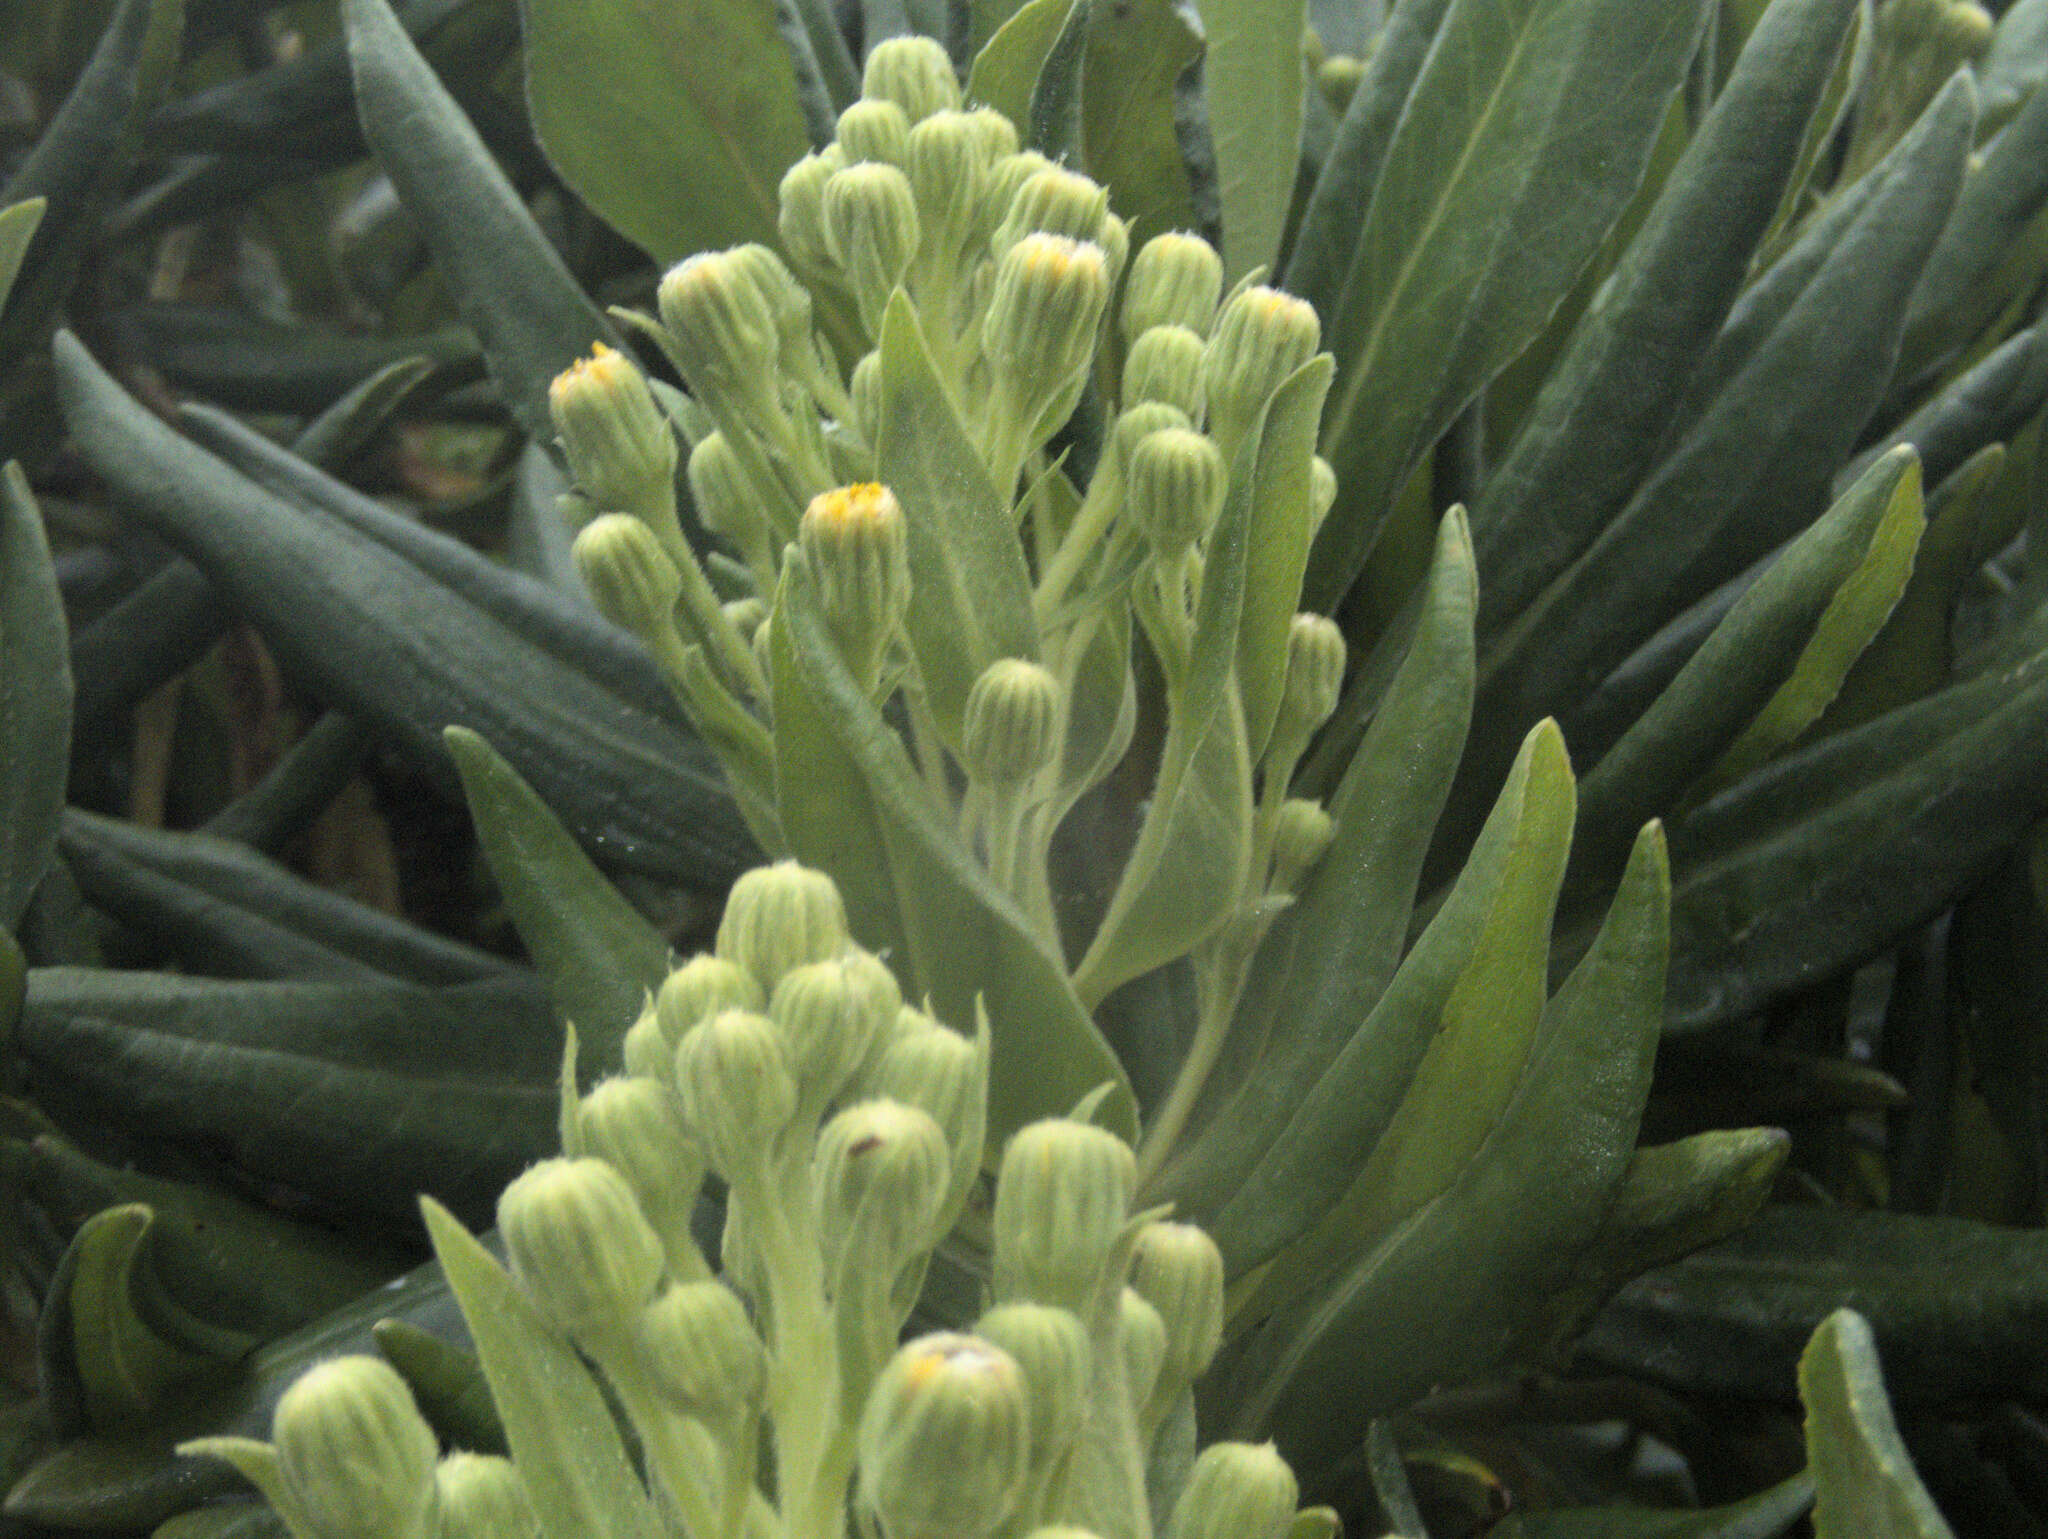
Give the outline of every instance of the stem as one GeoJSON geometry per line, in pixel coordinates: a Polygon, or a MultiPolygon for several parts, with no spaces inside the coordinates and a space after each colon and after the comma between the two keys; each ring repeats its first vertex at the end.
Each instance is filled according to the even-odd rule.
{"type": "Polygon", "coordinates": [[[1087,496],[1051,558],[1045,565],[1034,598],[1034,611],[1042,627],[1057,608],[1090,557],[1097,554],[1103,537],[1122,506],[1120,478],[1098,476],[1091,481],[1087,496]]]}
{"type": "MultiPolygon", "coordinates": [[[[1249,939],[1226,934],[1215,942],[1201,990],[1203,1004],[1192,1042],[1163,1107],[1144,1132],[1138,1152],[1137,1176],[1140,1190],[1155,1177],[1183,1133],[1216,1064],[1249,971],[1249,961],[1266,926],[1258,924],[1249,939]]],[[[1230,921],[1233,929],[1241,926],[1240,919],[1230,921]]]]}
{"type": "Polygon", "coordinates": [[[641,1440],[649,1471],[676,1509],[692,1539],[723,1539],[719,1508],[701,1482],[702,1471],[713,1462],[723,1465],[715,1439],[701,1424],[691,1421],[665,1401],[646,1370],[638,1346],[627,1332],[606,1333],[585,1343],[613,1386],[641,1440]]]}

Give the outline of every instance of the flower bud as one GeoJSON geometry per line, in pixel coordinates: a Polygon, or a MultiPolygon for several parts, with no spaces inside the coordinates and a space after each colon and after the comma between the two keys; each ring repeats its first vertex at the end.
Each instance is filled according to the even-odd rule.
{"type": "Polygon", "coordinates": [[[1202,338],[1189,328],[1173,324],[1152,327],[1134,341],[1126,354],[1122,378],[1122,401],[1126,408],[1144,402],[1162,402],[1183,411],[1192,421],[1203,412],[1203,368],[1205,345],[1202,338]]]}
{"type": "Polygon", "coordinates": [[[1228,492],[1228,471],[1216,443],[1205,435],[1187,429],[1164,429],[1139,439],[1125,462],[1125,510],[1133,526],[1160,557],[1176,556],[1206,536],[1214,524],[1228,492]]]}
{"type": "Polygon", "coordinates": [[[1201,1228],[1190,1224],[1157,1222],[1147,1225],[1138,1237],[1133,1259],[1130,1286],[1158,1311],[1163,1323],[1165,1344],[1161,1371],[1177,1392],[1204,1373],[1221,1345],[1224,1307],[1224,1264],[1219,1248],[1201,1228]]]}
{"type": "Polygon", "coordinates": [[[1192,421],[1186,412],[1168,403],[1149,401],[1132,405],[1121,413],[1112,429],[1111,443],[1118,464],[1127,465],[1139,442],[1156,432],[1168,429],[1192,430],[1192,421]]]}
{"type": "Polygon", "coordinates": [[[820,1131],[812,1168],[813,1195],[824,1253],[831,1272],[851,1271],[886,1281],[939,1241],[938,1226],[949,1187],[951,1161],[944,1134],[927,1112],[884,1098],[862,1102],[837,1113],[820,1131]]]}
{"type": "Polygon", "coordinates": [[[878,1034],[892,1025],[902,1004],[901,991],[889,967],[867,952],[850,949],[839,957],[791,969],[777,984],[768,1013],[784,1035],[803,1102],[813,1115],[837,1094],[864,1059],[878,1034]]]}
{"type": "Polygon", "coordinates": [[[846,165],[846,153],[835,144],[801,157],[785,173],[780,184],[778,226],[783,245],[798,263],[814,272],[826,269],[832,264],[824,227],[824,188],[829,179],[846,165]]]}
{"type": "Polygon", "coordinates": [[[923,248],[930,258],[952,264],[978,231],[987,164],[982,141],[968,114],[944,110],[921,121],[909,134],[905,156],[906,171],[918,206],[923,248]]]}
{"type": "Polygon", "coordinates": [[[821,609],[855,677],[872,690],[882,658],[900,626],[911,596],[907,527],[900,504],[888,488],[876,483],[861,483],[818,494],[807,507],[798,528],[799,549],[821,609]]]}
{"type": "Polygon", "coordinates": [[[1054,164],[1036,172],[1020,183],[990,243],[991,255],[999,262],[1026,234],[1043,233],[1101,246],[1107,209],[1107,190],[1089,177],[1054,164]]]}
{"type": "Polygon", "coordinates": [[[1104,251],[1112,290],[1121,277],[1130,259],[1130,225],[1116,214],[1105,214],[1098,243],[1104,251]]]}
{"type": "Polygon", "coordinates": [[[642,1212],[659,1236],[683,1240],[706,1173],[703,1153],[685,1132],[675,1094],[650,1078],[617,1076],[604,1079],[581,1099],[575,1115],[584,1153],[609,1163],[624,1176],[642,1212]]]}
{"type": "Polygon", "coordinates": [[[627,1072],[673,1088],[673,1048],[662,1031],[651,997],[622,1042],[622,1061],[627,1072]]]}
{"type": "Polygon", "coordinates": [[[1311,459],[1310,504],[1310,526],[1312,534],[1321,527],[1336,499],[1338,487],[1334,469],[1328,460],[1319,454],[1311,459]]]}
{"type": "Polygon", "coordinates": [[[908,1019],[915,1029],[895,1029],[863,1081],[871,1094],[920,1108],[937,1122],[952,1153],[952,1172],[948,1190],[948,1209],[961,1204],[980,1167],[986,1123],[988,1055],[984,1046],[930,1020],[921,1013],[906,1009],[898,1013],[897,1027],[908,1019]]]}
{"type": "Polygon", "coordinates": [[[1321,338],[1316,310],[1307,302],[1268,287],[1254,286],[1236,295],[1222,309],[1209,340],[1205,364],[1205,383],[1212,430],[1231,455],[1271,395],[1286,378],[1312,358],[1321,338]]]}
{"type": "Polygon", "coordinates": [[[699,954],[668,974],[655,997],[656,1014],[671,1056],[692,1027],[726,1009],[759,1011],[765,1007],[766,994],[752,970],[727,955],[699,954]]]}
{"type": "Polygon", "coordinates": [[[1055,235],[1034,232],[1017,241],[1001,260],[982,330],[984,352],[996,376],[1008,387],[1026,422],[1034,423],[1065,392],[1093,356],[1098,325],[1109,295],[1109,277],[1101,248],[1055,235]]]}
{"type": "Polygon", "coordinates": [[[865,98],[893,102],[914,125],[937,113],[959,108],[962,99],[959,82],[943,46],[929,37],[910,35],[886,39],[873,45],[863,70],[862,93],[865,98]]]}
{"type": "MultiPolygon", "coordinates": [[[[999,111],[985,106],[967,110],[966,117],[980,145],[985,164],[992,168],[997,162],[1018,153],[1020,145],[1015,125],[999,111]]],[[[1010,187],[1013,196],[1016,185],[1022,185],[1021,178],[1010,187]]],[[[997,210],[996,219],[1007,209],[997,210]]]]}
{"type": "Polygon", "coordinates": [[[1161,1374],[1169,1348],[1168,1329],[1160,1310],[1127,1285],[1120,1293],[1116,1340],[1132,1405],[1142,1408],[1152,1396],[1161,1374]]]}
{"type": "Polygon", "coordinates": [[[1274,830],[1272,889],[1277,892],[1296,893],[1308,875],[1321,860],[1335,837],[1335,824],[1329,813],[1316,801],[1289,797],[1280,807],[1274,830]]]}
{"type": "Polygon", "coordinates": [[[775,401],[782,336],[770,295],[764,292],[753,262],[735,251],[697,253],[669,269],[659,284],[657,299],[661,320],[671,339],[677,361],[692,392],[709,403],[724,400],[757,408],[775,401]]]}
{"type": "Polygon", "coordinates": [[[1034,1473],[1042,1471],[1070,1447],[1089,1414],[1091,1379],[1091,1350],[1085,1325],[1072,1311],[1046,1305],[1022,1302],[1001,1305],[987,1312],[975,1326],[975,1334],[1007,1352],[1022,1368],[1029,1398],[1030,1464],[1034,1473]]]}
{"type": "Polygon", "coordinates": [[[996,156],[990,165],[982,211],[982,226],[992,237],[1005,223],[1022,185],[1041,172],[1055,168],[1054,163],[1037,151],[1017,151],[1013,144],[1010,151],[996,156]]]}
{"type": "Polygon", "coordinates": [[[1341,696],[1347,651],[1342,633],[1330,618],[1312,613],[1296,613],[1291,622],[1287,642],[1287,669],[1274,730],[1275,742],[1303,743],[1333,715],[1341,696]]]}
{"type": "Polygon", "coordinates": [[[457,1451],[443,1460],[435,1473],[439,1539],[535,1539],[539,1532],[538,1519],[527,1486],[512,1463],[504,1457],[457,1451]]]}
{"type": "Polygon", "coordinates": [[[643,639],[659,636],[673,626],[674,609],[682,588],[682,575],[649,526],[629,513],[606,513],[595,519],[578,534],[572,546],[572,558],[595,608],[605,619],[643,639]]]}
{"type": "Polygon", "coordinates": [[[705,1280],[672,1285],[645,1309],[637,1323],[643,1358],[657,1386],[680,1410],[722,1430],[750,1418],[761,1406],[766,1390],[767,1354],[741,1300],[729,1287],[717,1281],[705,1280]]]}
{"type": "Polygon", "coordinates": [[[1018,1501],[1026,1474],[1029,1440],[1027,1391],[1019,1365],[997,1347],[971,1336],[937,1333],[904,1345],[884,1368],[868,1398],[859,1433],[859,1501],[878,1520],[887,1539],[982,1539],[996,1532],[1018,1501]]]}
{"type": "Polygon", "coordinates": [[[851,104],[840,114],[837,124],[837,141],[845,153],[849,166],[871,161],[902,167],[910,124],[902,108],[888,100],[860,99],[851,104]]]}
{"type": "Polygon", "coordinates": [[[797,1107],[797,1089],[780,1032],[766,1017],[742,1010],[725,1010],[688,1033],[678,1048],[676,1078],[688,1126],[725,1180],[737,1183],[761,1171],[783,1133],[791,1126],[797,1107]]]}
{"type": "Polygon", "coordinates": [[[878,350],[866,353],[857,361],[851,373],[848,388],[852,419],[851,425],[867,446],[873,448],[878,442],[883,407],[882,390],[881,358],[878,350]]]}
{"type": "Polygon", "coordinates": [[[1166,1539],[1281,1539],[1293,1519],[1299,1494],[1295,1476],[1272,1445],[1223,1442],[1210,1445],[1196,1459],[1168,1524],[1166,1539]]]}
{"type": "Polygon", "coordinates": [[[744,555],[750,555],[768,539],[768,521],[736,453],[723,433],[715,431],[702,438],[692,450],[688,462],[688,479],[696,512],[705,529],[728,543],[744,555]]]}
{"type": "Polygon", "coordinates": [[[881,316],[893,291],[903,280],[921,240],[918,211],[910,183],[902,171],[892,165],[864,161],[835,174],[826,185],[824,203],[826,246],[851,286],[870,336],[879,334],[881,316]]]}
{"type": "Polygon", "coordinates": [[[1043,666],[1025,659],[1005,658],[992,663],[972,685],[963,712],[962,763],[973,781],[1002,788],[1020,785],[1050,764],[1058,749],[1058,733],[1062,702],[1058,680],[1043,666]]]}
{"type": "Polygon", "coordinates": [[[315,1539],[352,1539],[365,1532],[401,1539],[426,1539],[431,1534],[438,1449],[434,1434],[421,1416],[403,1379],[381,1358],[347,1355],[318,1364],[290,1385],[276,1407],[272,1432],[281,1483],[315,1539]]]}
{"type": "Polygon", "coordinates": [[[1182,326],[1206,338],[1221,294],[1222,262],[1213,247],[1198,235],[1171,231],[1153,238],[1142,246],[1132,263],[1123,298],[1119,324],[1127,344],[1159,326],[1182,326]]]}
{"type": "Polygon", "coordinates": [[[1353,55],[1338,54],[1327,57],[1315,71],[1315,85],[1335,114],[1345,114],[1351,100],[1363,78],[1365,70],[1365,60],[1353,55]]]}
{"type": "Polygon", "coordinates": [[[743,641],[750,643],[755,633],[768,616],[768,607],[758,596],[749,595],[740,599],[729,601],[721,605],[721,611],[743,641]]]}
{"type": "Polygon", "coordinates": [[[629,512],[643,519],[673,522],[673,481],[678,455],[675,439],[642,374],[629,358],[599,342],[588,359],[580,359],[554,378],[549,389],[549,409],[574,481],[600,512],[629,512]]]}
{"type": "Polygon", "coordinates": [[[844,909],[838,890],[829,876],[789,860],[746,872],[733,884],[717,934],[716,955],[744,967],[765,991],[771,989],[793,967],[838,956],[849,942],[844,909]]]}
{"type": "Polygon", "coordinates": [[[778,342],[778,361],[784,372],[794,378],[805,378],[816,361],[812,298],[809,291],[770,247],[759,243],[745,243],[727,252],[739,270],[747,273],[766,302],[775,324],[778,342]]]}
{"type": "Polygon", "coordinates": [[[647,1222],[625,1177],[604,1159],[546,1159],[515,1178],[498,1200],[497,1217],[512,1274],[548,1320],[572,1336],[615,1327],[639,1313],[660,1280],[664,1265],[663,1245],[647,1222]]]}
{"type": "Polygon", "coordinates": [[[1012,1137],[1002,1159],[993,1211],[994,1295],[1000,1301],[1023,1299],[1062,1306],[1086,1315],[1101,1294],[1108,1261],[1126,1223],[1135,1183],[1135,1163],[1131,1148],[1111,1132],[1069,1119],[1050,1119],[1027,1126],[1012,1137]]]}

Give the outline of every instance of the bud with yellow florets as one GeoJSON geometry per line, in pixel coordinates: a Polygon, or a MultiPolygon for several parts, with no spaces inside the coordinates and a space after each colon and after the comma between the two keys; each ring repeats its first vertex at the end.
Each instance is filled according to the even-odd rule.
{"type": "Polygon", "coordinates": [[[744,872],[730,891],[717,933],[716,955],[745,969],[766,994],[794,967],[839,956],[849,943],[845,911],[838,889],[829,876],[790,860],[744,872]]]}
{"type": "Polygon", "coordinates": [[[869,336],[879,335],[882,314],[893,291],[902,283],[919,248],[921,233],[917,206],[909,180],[897,166],[876,162],[849,164],[827,182],[824,195],[825,246],[848,281],[869,336]]]}
{"type": "Polygon", "coordinates": [[[554,378],[549,389],[550,413],[574,482],[599,512],[625,512],[643,520],[666,542],[682,538],[676,520],[674,476],[679,456],[674,435],[638,367],[623,354],[599,342],[588,359],[580,359],[554,378]]]}
{"type": "Polygon", "coordinates": [[[959,82],[943,46],[930,37],[902,36],[879,41],[870,51],[863,70],[862,93],[865,98],[890,101],[900,108],[913,126],[940,112],[958,109],[962,100],[959,82]]]}
{"type": "Polygon", "coordinates": [[[1033,447],[1058,427],[1062,408],[1070,412],[1075,393],[1094,354],[1097,329],[1109,296],[1110,278],[1105,256],[1099,246],[1052,234],[1031,233],[1016,242],[1000,262],[982,328],[983,352],[1026,449],[1033,447]]]}
{"type": "Polygon", "coordinates": [[[919,1338],[903,1346],[884,1368],[870,1394],[860,1424],[858,1502],[878,1522],[885,1539],[987,1539],[1010,1517],[1024,1486],[1030,1442],[1028,1392],[1020,1366],[998,1347],[970,1335],[942,1334],[919,1338]]]}
{"type": "Polygon", "coordinates": [[[593,520],[574,539],[571,556],[595,608],[606,619],[659,650],[675,645],[674,613],[683,588],[683,576],[650,526],[629,513],[606,513],[593,520]]]}
{"type": "Polygon", "coordinates": [[[1125,508],[1131,523],[1161,559],[1178,556],[1210,533],[1228,492],[1228,472],[1217,444],[1207,436],[1187,429],[1168,428],[1138,439],[1125,462],[1125,508]]]}
{"type": "Polygon", "coordinates": [[[1057,679],[1044,667],[1027,659],[1005,658],[992,663],[973,683],[964,708],[961,762],[974,782],[997,787],[1020,786],[1051,763],[1057,749],[1062,697],[1057,679]]]}
{"type": "Polygon", "coordinates": [[[824,492],[812,500],[799,523],[798,546],[818,605],[855,679],[871,694],[879,682],[881,663],[900,628],[911,597],[907,526],[900,503],[887,487],[874,483],[861,483],[824,492]]]}
{"type": "Polygon", "coordinates": [[[347,1356],[323,1362],[298,1379],[280,1399],[273,1420],[272,1435],[283,1494],[313,1539],[353,1539],[367,1532],[398,1539],[428,1539],[433,1534],[438,1446],[404,1381],[385,1361],[367,1356],[347,1356]]]}
{"type": "Polygon", "coordinates": [[[719,1174],[732,1184],[743,1187],[764,1179],[785,1134],[793,1125],[797,1108],[797,1086],[781,1031],[766,1017],[746,1011],[727,1009],[686,1034],[677,1052],[676,1079],[687,1125],[719,1174]]]}
{"type": "Polygon", "coordinates": [[[539,1522],[527,1485],[510,1460],[499,1456],[457,1451],[441,1461],[435,1475],[439,1539],[537,1539],[539,1522]]]}
{"type": "Polygon", "coordinates": [[[1196,1459],[1169,1522],[1165,1539],[1282,1539],[1294,1517],[1299,1495],[1297,1479],[1272,1444],[1222,1443],[1211,1444],[1196,1459]]]}
{"type": "Polygon", "coordinates": [[[605,1160],[587,1157],[546,1159],[515,1178],[498,1200],[497,1217],[512,1274],[540,1311],[556,1327],[579,1339],[602,1339],[629,1323],[652,1295],[666,1265],[663,1245],[645,1218],[625,1177],[605,1160]]]}
{"type": "Polygon", "coordinates": [[[1136,1178],[1134,1155],[1128,1145],[1108,1131],[1068,1119],[1050,1119],[1027,1126],[1012,1137],[1002,1157],[992,1219],[994,1249],[993,1292],[998,1302],[1026,1299],[1071,1309],[1089,1319],[1107,1297],[1109,1263],[1127,1222],[1136,1178]]]}
{"type": "Polygon", "coordinates": [[[903,1003],[899,986],[888,967],[866,951],[851,948],[838,957],[791,969],[777,984],[767,1014],[783,1031],[800,1092],[799,1120],[815,1118],[846,1083],[865,1058],[878,1035],[893,1023],[903,1003]]]}
{"type": "Polygon", "coordinates": [[[1148,240],[1133,259],[1122,302],[1119,320],[1124,340],[1130,344],[1156,326],[1181,326],[1207,338],[1221,292],[1223,271],[1220,256],[1204,238],[1183,232],[1169,232],[1148,240]]]}
{"type": "Polygon", "coordinates": [[[1226,302],[1210,336],[1205,363],[1205,381],[1211,429],[1230,458],[1271,396],[1286,379],[1313,358],[1321,338],[1316,310],[1308,302],[1267,287],[1253,286],[1226,302]]]}
{"type": "Polygon", "coordinates": [[[1126,408],[1142,402],[1164,402],[1184,412],[1193,420],[1200,417],[1204,409],[1204,340],[1192,330],[1179,324],[1150,327],[1131,344],[1124,362],[1121,397],[1126,408]]]}

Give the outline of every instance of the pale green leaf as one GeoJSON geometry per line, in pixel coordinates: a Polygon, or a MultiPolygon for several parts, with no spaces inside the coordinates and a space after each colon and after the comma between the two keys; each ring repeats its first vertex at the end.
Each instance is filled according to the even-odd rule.
{"type": "Polygon", "coordinates": [[[1302,130],[1305,78],[1302,48],[1305,0],[1196,0],[1207,41],[1203,78],[1219,185],[1226,278],[1229,282],[1276,260],[1292,195],[1302,130]]]}
{"type": "Polygon", "coordinates": [[[1075,6],[1087,0],[1028,0],[1007,16],[979,50],[970,70],[966,93],[969,104],[993,107],[1017,125],[1021,133],[1029,121],[1033,97],[1045,65],[1075,6]]]}
{"type": "Polygon", "coordinates": [[[1816,1539],[1954,1539],[1953,1532],[1922,1485],[1897,1430],[1868,1322],[1852,1310],[1839,1309],[1820,1324],[1800,1361],[1800,1389],[1807,1412],[1807,1448],[1815,1487],[1813,1521],[1816,1539]]]}
{"type": "Polygon", "coordinates": [[[9,293],[22,265],[29,242],[33,237],[47,205],[45,199],[38,197],[24,200],[0,210],[0,309],[4,309],[9,293]]]}

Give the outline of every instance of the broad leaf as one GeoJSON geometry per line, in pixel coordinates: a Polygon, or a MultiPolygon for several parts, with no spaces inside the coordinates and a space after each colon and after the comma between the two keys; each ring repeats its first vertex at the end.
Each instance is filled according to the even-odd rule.
{"type": "Polygon", "coordinates": [[[1305,85],[1302,40],[1305,0],[1195,0],[1207,40],[1203,78],[1219,186],[1226,282],[1232,282],[1276,259],[1292,195],[1301,136],[1305,85]]]}

